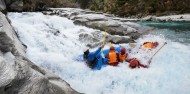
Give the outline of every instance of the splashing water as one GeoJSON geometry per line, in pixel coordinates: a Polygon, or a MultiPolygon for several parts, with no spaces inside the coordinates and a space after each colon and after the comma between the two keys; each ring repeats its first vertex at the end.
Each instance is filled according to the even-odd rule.
{"type": "MultiPolygon", "coordinates": [[[[159,49],[164,42],[168,42],[156,55],[153,59],[149,69],[144,69],[143,68],[137,69],[132,69],[128,68],[128,63],[126,62],[120,64],[116,67],[108,66],[103,67],[101,71],[95,71],[91,70],[82,62],[76,61],[71,58],[79,55],[87,48],[84,44],[80,42],[78,37],[78,33],[82,29],[86,32],[95,32],[95,30],[86,27],[74,25],[72,21],[62,17],[54,16],[46,16],[41,13],[9,13],[8,16],[12,22],[12,24],[19,36],[22,42],[27,45],[27,52],[28,58],[38,65],[45,67],[51,70],[69,83],[71,86],[73,88],[80,92],[88,94],[162,94],[160,93],[169,94],[189,94],[190,92],[190,52],[190,47],[186,45],[177,42],[173,42],[164,38],[163,36],[155,35],[147,35],[140,38],[136,40],[137,46],[133,48],[126,44],[120,44],[132,50],[131,54],[129,54],[129,57],[137,57],[142,63],[146,63],[149,58],[159,49]],[[159,42],[159,46],[151,51],[147,50],[139,49],[140,45],[147,41],[154,42],[156,41],[159,42]]],[[[108,47],[108,45],[105,46],[108,47]]]]}

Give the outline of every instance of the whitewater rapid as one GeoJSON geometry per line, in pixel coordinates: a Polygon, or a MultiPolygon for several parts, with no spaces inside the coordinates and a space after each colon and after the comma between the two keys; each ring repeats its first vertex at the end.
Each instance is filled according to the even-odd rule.
{"type": "MultiPolygon", "coordinates": [[[[146,35],[136,40],[137,46],[133,48],[126,44],[119,44],[132,50],[131,54],[129,54],[129,58],[136,57],[142,62],[146,64],[149,58],[162,46],[165,41],[168,44],[164,46],[153,59],[151,64],[148,69],[139,68],[141,69],[132,69],[128,68],[128,64],[129,63],[125,62],[116,67],[109,66],[105,66],[99,71],[92,70],[87,67],[83,62],[72,59],[82,54],[87,48],[84,43],[79,40],[79,35],[81,31],[89,33],[90,32],[94,32],[98,30],[96,30],[81,26],[74,25],[72,21],[64,17],[52,16],[43,15],[42,13],[8,13],[8,17],[11,21],[13,26],[17,33],[20,39],[27,47],[27,52],[28,58],[36,64],[44,67],[49,69],[66,81],[70,84],[72,88],[82,93],[91,94],[162,94],[190,94],[190,47],[186,45],[166,39],[163,35],[146,35]],[[142,43],[148,41],[159,42],[159,46],[152,51],[140,49],[139,48],[142,43]]],[[[110,46],[106,45],[106,49],[110,46]]]]}

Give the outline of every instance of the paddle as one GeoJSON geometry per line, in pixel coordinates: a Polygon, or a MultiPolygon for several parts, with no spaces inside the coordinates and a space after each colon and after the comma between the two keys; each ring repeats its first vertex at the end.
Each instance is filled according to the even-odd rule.
{"type": "Polygon", "coordinates": [[[106,39],[106,29],[104,32],[103,44],[104,46],[106,39]]]}
{"type": "Polygon", "coordinates": [[[150,59],[148,62],[148,67],[150,65],[151,61],[156,54],[168,43],[166,41],[154,54],[150,59]]]}
{"type": "MultiPolygon", "coordinates": [[[[104,31],[103,44],[102,43],[103,47],[105,44],[106,38],[106,30],[104,31]]],[[[104,59],[105,57],[103,53],[103,48],[101,50],[101,55],[104,59]]]]}
{"type": "Polygon", "coordinates": [[[129,43],[129,46],[134,47],[136,46],[136,43],[129,43]]]}

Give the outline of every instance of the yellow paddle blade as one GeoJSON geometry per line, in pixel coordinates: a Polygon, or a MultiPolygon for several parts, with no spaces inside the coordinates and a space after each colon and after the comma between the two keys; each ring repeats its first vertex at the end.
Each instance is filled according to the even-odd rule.
{"type": "Polygon", "coordinates": [[[106,38],[106,29],[104,33],[103,44],[105,44],[106,38]]]}
{"type": "Polygon", "coordinates": [[[137,45],[134,43],[129,43],[129,46],[134,47],[137,45]]]}

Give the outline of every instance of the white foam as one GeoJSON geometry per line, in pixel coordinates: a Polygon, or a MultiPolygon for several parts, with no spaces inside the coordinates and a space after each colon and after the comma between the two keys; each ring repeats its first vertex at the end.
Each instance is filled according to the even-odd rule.
{"type": "MultiPolygon", "coordinates": [[[[146,63],[147,59],[149,59],[161,46],[165,41],[168,44],[164,46],[153,59],[149,69],[133,69],[128,68],[127,62],[121,63],[118,67],[104,66],[101,71],[95,71],[91,70],[82,62],[74,61],[73,57],[77,56],[82,53],[83,50],[87,48],[85,45],[78,40],[78,33],[82,29],[88,32],[94,32],[95,30],[84,27],[74,25],[72,21],[62,17],[54,16],[46,16],[40,13],[9,13],[8,15],[21,40],[28,46],[27,51],[28,56],[33,62],[37,64],[45,67],[51,70],[58,75],[68,82],[73,88],[80,92],[88,94],[152,94],[189,94],[190,92],[190,55],[190,47],[185,45],[167,40],[163,36],[148,35],[143,38],[136,40],[137,46],[133,48],[131,46],[132,52],[128,57],[138,57],[142,63],[146,63]],[[146,50],[139,49],[140,45],[147,41],[153,42],[157,41],[159,42],[159,46],[150,52],[146,50]],[[61,32],[57,35],[53,35],[57,30],[61,32]]],[[[122,44],[124,45],[129,47],[128,44],[122,44]]]]}

